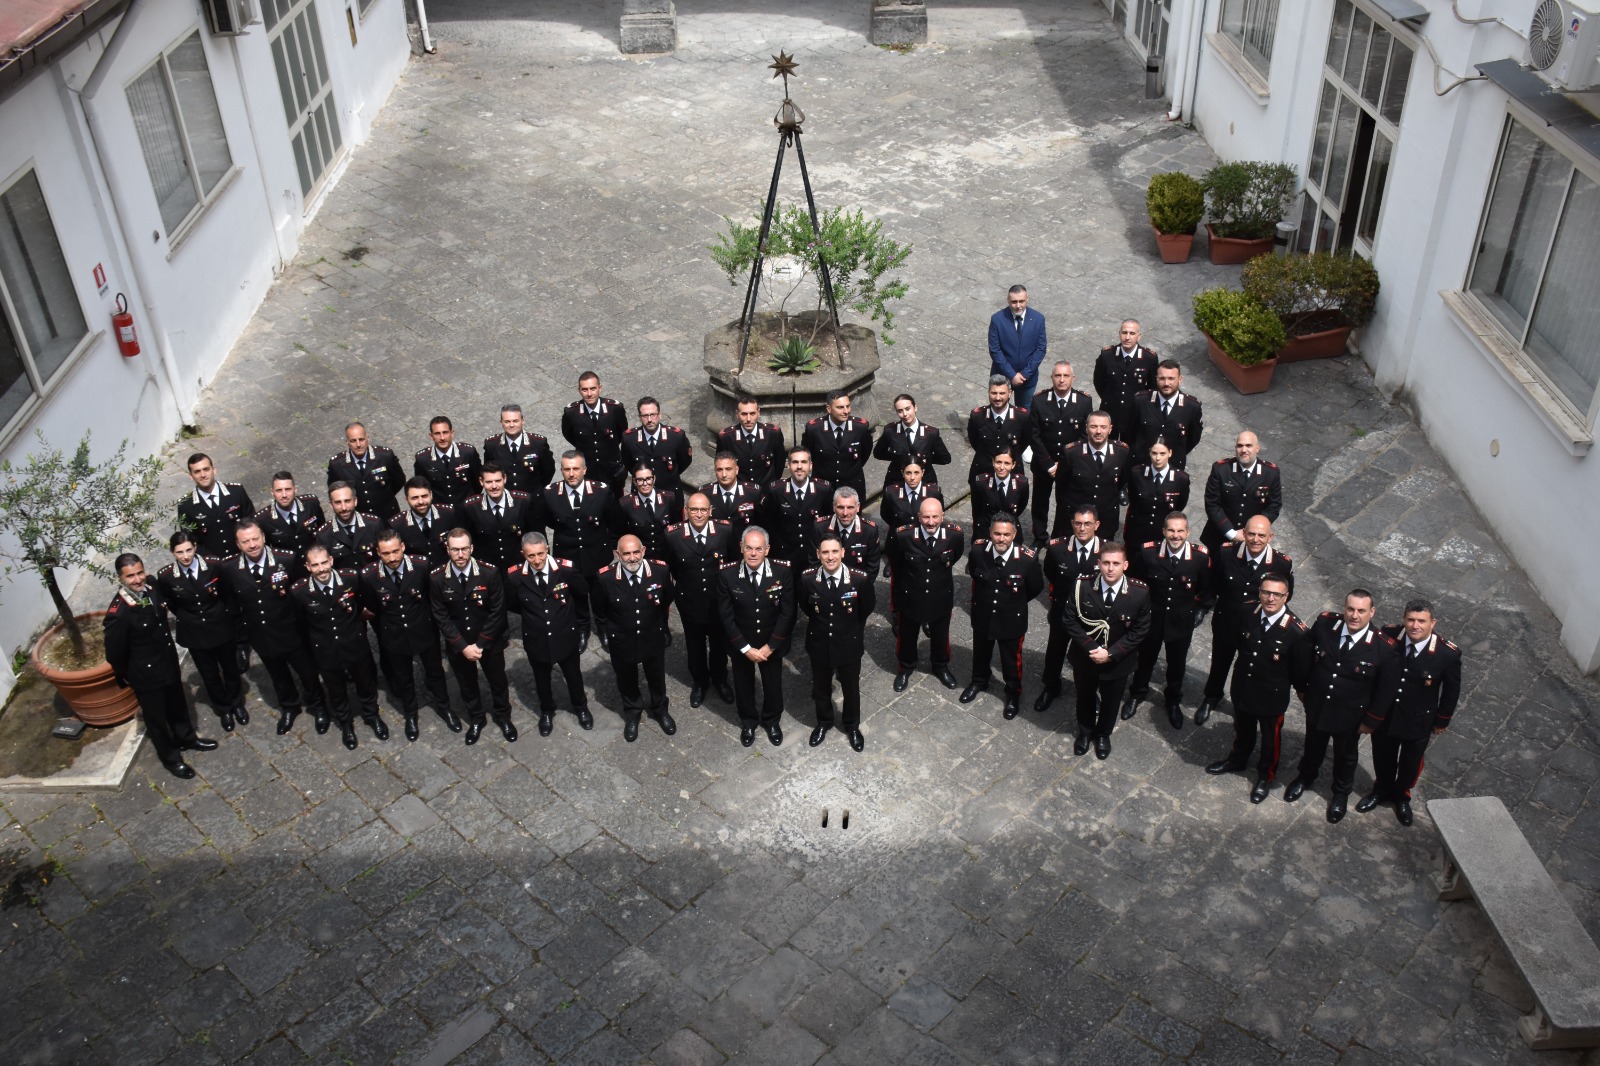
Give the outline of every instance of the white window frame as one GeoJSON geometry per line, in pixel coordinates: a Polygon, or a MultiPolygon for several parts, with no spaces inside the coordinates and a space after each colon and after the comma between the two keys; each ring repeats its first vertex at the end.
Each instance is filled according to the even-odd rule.
{"type": "MultiPolygon", "coordinates": [[[[1503,378],[1515,385],[1572,455],[1586,455],[1594,443],[1594,426],[1600,414],[1600,385],[1594,389],[1586,409],[1580,409],[1558,384],[1524,348],[1522,342],[1470,288],[1480,252],[1513,123],[1525,133],[1547,144],[1578,173],[1600,185],[1600,163],[1547,127],[1543,120],[1508,100],[1496,146],[1493,166],[1483,193],[1482,211],[1464,270],[1461,289],[1440,293],[1448,310],[1479,349],[1489,356],[1503,378]]],[[[1543,285],[1553,240],[1540,270],[1540,289],[1543,285]]],[[[1523,336],[1532,325],[1532,311],[1523,336]]],[[[1537,311],[1537,295],[1530,304],[1537,311]]]]}
{"type": "MultiPolygon", "coordinates": [[[[128,95],[134,85],[151,70],[159,67],[162,73],[162,83],[177,124],[176,135],[180,143],[191,184],[197,195],[197,203],[166,234],[169,257],[212,205],[231,184],[242,168],[234,157],[226,125],[216,93],[216,81],[211,77],[210,58],[206,48],[206,35],[197,21],[159,52],[151,62],[136,72],[124,86],[124,96],[132,113],[133,103],[128,95]],[[191,38],[195,36],[206,64],[207,76],[222,128],[223,143],[228,152],[230,165],[217,179],[209,190],[204,189],[188,128],[173,78],[168,57],[191,38]]],[[[154,195],[155,180],[146,163],[146,172],[154,195]]]]}
{"type": "MultiPolygon", "coordinates": [[[[84,311],[81,295],[75,283],[70,283],[70,294],[85,324],[84,333],[48,377],[42,376],[16,312],[9,284],[4,274],[0,272],[0,323],[9,333],[23,364],[24,376],[31,388],[31,394],[11,417],[0,425],[0,447],[8,447],[90,348],[104,335],[104,331],[92,328],[84,311]]],[[[6,194],[31,173],[37,181],[58,249],[62,243],[54,222],[55,211],[50,202],[50,196],[34,159],[30,158],[0,184],[0,197],[6,194]]],[[[63,248],[61,252],[62,266],[68,278],[74,278],[72,267],[63,248]]]]}
{"type": "Polygon", "coordinates": [[[1265,79],[1269,77],[1281,5],[1280,0],[1223,0],[1218,13],[1217,34],[1232,45],[1239,56],[1265,79]],[[1229,15],[1238,12],[1241,28],[1236,34],[1228,29],[1229,15]],[[1265,53],[1253,45],[1252,40],[1267,40],[1268,47],[1265,53]]]}

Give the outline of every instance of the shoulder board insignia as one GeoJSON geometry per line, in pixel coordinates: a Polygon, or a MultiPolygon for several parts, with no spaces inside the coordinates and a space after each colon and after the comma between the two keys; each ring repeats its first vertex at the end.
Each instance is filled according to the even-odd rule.
{"type": "Polygon", "coordinates": [[[483,498],[482,494],[478,494],[467,498],[464,502],[465,505],[469,507],[476,506],[483,498]]]}
{"type": "Polygon", "coordinates": [[[955,532],[963,532],[963,527],[955,523],[945,523],[942,528],[951,530],[955,532]]]}
{"type": "Polygon", "coordinates": [[[175,564],[168,564],[161,567],[157,572],[157,576],[169,575],[175,572],[175,564]]]}
{"type": "Polygon", "coordinates": [[[1127,580],[1129,585],[1143,589],[1148,589],[1148,585],[1139,579],[1129,577],[1127,580]]]}
{"type": "Polygon", "coordinates": [[[1395,639],[1391,636],[1380,632],[1377,635],[1378,639],[1392,646],[1396,643],[1395,639]]]}
{"type": "Polygon", "coordinates": [[[514,564],[507,567],[506,571],[509,576],[516,573],[521,569],[521,564],[514,564]]]}
{"type": "Polygon", "coordinates": [[[529,498],[529,494],[526,492],[518,490],[510,490],[509,495],[515,499],[525,501],[529,498]]]}
{"type": "Polygon", "coordinates": [[[1258,460],[1262,465],[1270,469],[1278,470],[1277,464],[1266,460],[1258,460]]]}
{"type": "Polygon", "coordinates": [[[1027,558],[1033,558],[1036,554],[1033,549],[1025,546],[1019,546],[1019,554],[1027,558]]]}
{"type": "Polygon", "coordinates": [[[803,571],[801,575],[802,578],[808,578],[819,570],[816,566],[803,571]]]}
{"type": "Polygon", "coordinates": [[[740,565],[740,561],[730,561],[722,564],[720,568],[722,570],[726,570],[740,565]]]}
{"type": "Polygon", "coordinates": [[[613,567],[609,565],[608,566],[602,567],[598,573],[602,575],[612,572],[613,567]]]}
{"type": "Polygon", "coordinates": [[[1202,544],[1195,542],[1192,546],[1194,550],[1203,554],[1209,555],[1209,549],[1202,544]]]}
{"type": "Polygon", "coordinates": [[[418,450],[415,454],[415,458],[419,460],[431,452],[431,448],[425,448],[418,450]]]}
{"type": "Polygon", "coordinates": [[[1340,616],[1337,613],[1329,611],[1324,611],[1319,613],[1319,617],[1321,618],[1338,620],[1340,616]]]}
{"type": "Polygon", "coordinates": [[[1225,466],[1231,464],[1235,461],[1234,457],[1230,456],[1215,461],[1214,466],[1225,466]]]}
{"type": "Polygon", "coordinates": [[[446,563],[430,571],[430,575],[436,575],[443,576],[450,564],[446,563]]]}
{"type": "Polygon", "coordinates": [[[310,584],[310,579],[309,577],[303,578],[296,582],[290,587],[294,590],[298,590],[304,588],[308,588],[310,584]]]}
{"type": "Polygon", "coordinates": [[[330,457],[329,464],[341,461],[344,457],[345,453],[341,452],[330,457]]]}
{"type": "Polygon", "coordinates": [[[821,423],[824,420],[820,417],[811,419],[807,423],[808,427],[821,423]]]}
{"type": "Polygon", "coordinates": [[[984,411],[987,405],[978,405],[973,408],[971,414],[978,414],[984,411]]]}
{"type": "Polygon", "coordinates": [[[116,595],[106,610],[108,616],[116,614],[121,610],[124,601],[120,595],[116,595]]]}
{"type": "Polygon", "coordinates": [[[1444,646],[1453,651],[1460,651],[1459,647],[1451,641],[1447,639],[1441,639],[1444,646]]]}
{"type": "Polygon", "coordinates": [[[1292,563],[1292,558],[1286,553],[1275,549],[1275,554],[1285,562],[1292,563]]]}

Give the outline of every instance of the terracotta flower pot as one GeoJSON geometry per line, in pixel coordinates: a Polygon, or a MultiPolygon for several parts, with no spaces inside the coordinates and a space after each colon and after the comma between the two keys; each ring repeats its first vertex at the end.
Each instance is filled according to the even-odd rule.
{"type": "MultiPolygon", "coordinates": [[[[56,688],[73,713],[86,724],[92,726],[115,726],[131,719],[139,710],[133,689],[119,687],[107,662],[82,670],[63,670],[50,666],[40,658],[39,650],[64,633],[64,628],[58,625],[46,631],[31,651],[31,661],[35,669],[56,688]]],[[[99,625],[105,612],[92,612],[78,616],[82,624],[99,625]]]]}
{"type": "Polygon", "coordinates": [[[1278,351],[1276,358],[1280,363],[1288,363],[1338,357],[1345,353],[1348,339],[1353,329],[1347,325],[1328,330],[1297,336],[1290,336],[1288,343],[1278,351]]]}
{"type": "Polygon", "coordinates": [[[1234,360],[1214,342],[1210,336],[1206,335],[1208,353],[1212,362],[1241,394],[1250,395],[1268,391],[1278,361],[1275,357],[1255,366],[1246,367],[1234,360]]]}
{"type": "Polygon", "coordinates": [[[1167,264],[1178,264],[1187,262],[1191,257],[1194,233],[1180,234],[1163,234],[1152,224],[1152,231],[1155,235],[1162,261],[1167,264]]]}
{"type": "Polygon", "coordinates": [[[1242,264],[1259,255],[1269,254],[1274,250],[1275,238],[1247,239],[1222,237],[1216,234],[1212,225],[1208,223],[1206,227],[1210,260],[1215,265],[1235,265],[1242,264]]]}

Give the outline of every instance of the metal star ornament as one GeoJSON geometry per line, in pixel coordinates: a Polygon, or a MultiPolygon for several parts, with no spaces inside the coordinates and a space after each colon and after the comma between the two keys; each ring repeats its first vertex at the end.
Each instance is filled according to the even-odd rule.
{"type": "Polygon", "coordinates": [[[774,78],[783,77],[786,82],[787,77],[797,71],[797,64],[792,56],[785,51],[780,50],[779,54],[772,57],[774,62],[768,66],[775,71],[774,78]]]}

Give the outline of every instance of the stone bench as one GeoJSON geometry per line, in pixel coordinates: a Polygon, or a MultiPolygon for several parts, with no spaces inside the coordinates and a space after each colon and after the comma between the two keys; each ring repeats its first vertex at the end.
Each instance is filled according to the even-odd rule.
{"type": "Polygon", "coordinates": [[[1443,842],[1438,898],[1445,900],[1475,898],[1534,996],[1535,1008],[1518,1020],[1518,1030],[1530,1047],[1538,1049],[1600,1046],[1600,952],[1498,797],[1432,800],[1427,807],[1443,842]]]}

